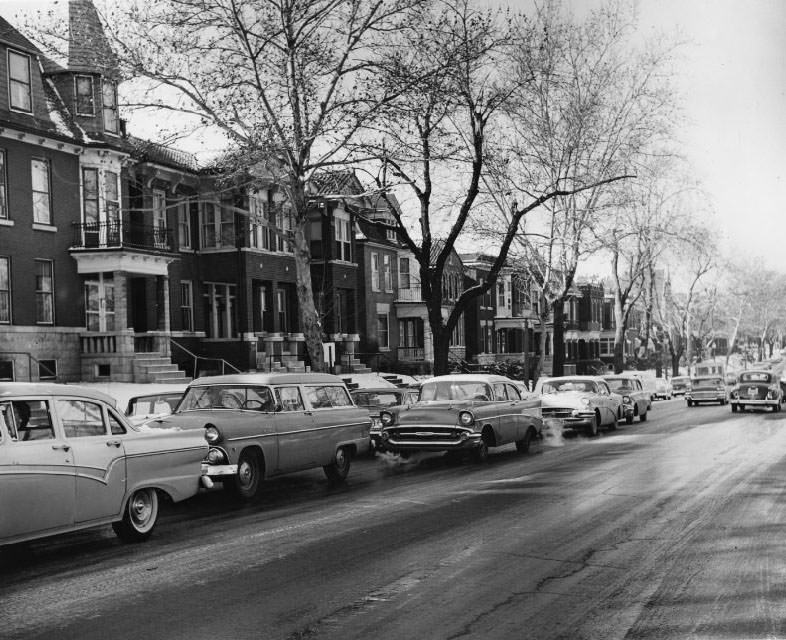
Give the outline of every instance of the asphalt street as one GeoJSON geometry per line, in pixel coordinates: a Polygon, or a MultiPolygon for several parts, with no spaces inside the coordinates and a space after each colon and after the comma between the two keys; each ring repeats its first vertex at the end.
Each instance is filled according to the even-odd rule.
{"type": "Polygon", "coordinates": [[[269,480],[260,501],[239,505],[217,489],[168,508],[150,542],[122,546],[108,528],[0,549],[1,638],[87,639],[165,638],[170,639],[441,638],[604,638],[699,639],[786,638],[786,489],[786,413],[731,413],[728,406],[686,407],[683,400],[656,401],[647,422],[621,426],[594,439],[574,438],[537,446],[534,453],[521,456],[512,446],[493,451],[486,465],[449,463],[437,456],[405,462],[386,456],[355,460],[346,486],[330,487],[320,470],[269,480]]]}

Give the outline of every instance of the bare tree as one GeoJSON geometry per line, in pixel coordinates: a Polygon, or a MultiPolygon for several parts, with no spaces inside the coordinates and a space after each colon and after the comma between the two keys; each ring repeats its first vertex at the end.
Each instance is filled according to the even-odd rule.
{"type": "MultiPolygon", "coordinates": [[[[397,60],[407,58],[409,51],[385,48],[383,37],[405,25],[424,0],[166,0],[154,2],[131,0],[106,10],[103,24],[126,77],[147,80],[133,108],[151,110],[151,117],[173,111],[184,133],[206,128],[221,133],[237,152],[232,154],[233,165],[220,167],[226,172],[265,168],[286,196],[285,206],[294,217],[294,228],[286,238],[294,253],[300,321],[313,369],[322,369],[322,332],[312,290],[309,243],[305,233],[308,210],[314,204],[306,189],[311,177],[322,169],[344,165],[352,160],[351,142],[393,96],[390,86],[378,81],[376,70],[380,64],[395,65],[397,60]]],[[[63,48],[62,24],[45,28],[38,24],[31,34],[51,52],[63,48]]]]}
{"type": "Polygon", "coordinates": [[[673,45],[655,44],[639,51],[632,50],[629,37],[635,25],[620,3],[605,4],[580,24],[565,17],[558,3],[548,3],[536,15],[535,38],[523,41],[516,48],[517,77],[528,90],[508,109],[512,134],[507,133],[506,153],[499,154],[489,186],[504,221],[509,221],[507,199],[560,185],[581,185],[585,188],[556,196],[544,210],[545,215],[529,222],[527,232],[517,236],[516,251],[521,254],[533,280],[540,286],[544,307],[541,328],[541,368],[545,355],[547,309],[553,313],[553,374],[562,374],[565,353],[563,331],[564,303],[573,292],[578,265],[602,247],[598,241],[600,222],[615,205],[608,179],[614,176],[628,176],[638,171],[638,165],[668,141],[676,104],[670,82],[673,45]]]}

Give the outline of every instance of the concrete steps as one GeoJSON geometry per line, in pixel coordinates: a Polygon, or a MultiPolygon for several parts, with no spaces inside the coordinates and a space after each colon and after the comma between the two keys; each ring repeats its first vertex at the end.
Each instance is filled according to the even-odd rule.
{"type": "Polygon", "coordinates": [[[168,358],[157,353],[141,353],[134,356],[133,369],[134,382],[141,383],[180,384],[186,384],[192,380],[168,358]]]}

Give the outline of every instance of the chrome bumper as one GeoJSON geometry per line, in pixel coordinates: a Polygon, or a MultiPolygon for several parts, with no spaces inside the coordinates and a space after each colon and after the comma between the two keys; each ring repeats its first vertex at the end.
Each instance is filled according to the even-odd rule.
{"type": "Polygon", "coordinates": [[[217,477],[237,476],[237,464],[217,465],[213,465],[202,462],[202,475],[207,476],[212,478],[217,477]]]}

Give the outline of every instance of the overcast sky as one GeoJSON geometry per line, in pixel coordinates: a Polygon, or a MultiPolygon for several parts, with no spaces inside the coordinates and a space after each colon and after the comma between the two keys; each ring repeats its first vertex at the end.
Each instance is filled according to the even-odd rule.
{"type": "MultiPolygon", "coordinates": [[[[771,267],[786,272],[786,181],[783,176],[786,169],[786,0],[634,0],[638,11],[642,38],[657,30],[671,32],[677,29],[690,43],[684,52],[684,64],[679,84],[683,92],[688,123],[680,133],[688,157],[705,188],[721,234],[725,252],[760,257],[771,267]]],[[[0,0],[0,13],[14,24],[14,15],[21,10],[67,6],[67,0],[0,0]]],[[[579,11],[595,0],[568,0],[579,11]]],[[[525,8],[533,0],[510,0],[511,6],[525,8]]],[[[502,4],[504,0],[490,0],[495,4],[502,4]]]]}

